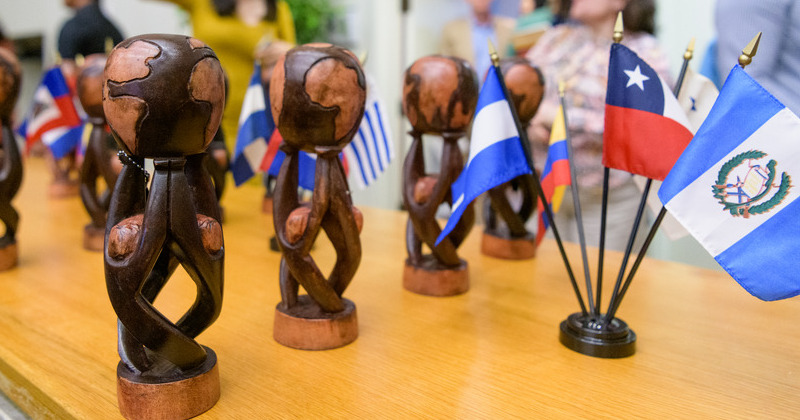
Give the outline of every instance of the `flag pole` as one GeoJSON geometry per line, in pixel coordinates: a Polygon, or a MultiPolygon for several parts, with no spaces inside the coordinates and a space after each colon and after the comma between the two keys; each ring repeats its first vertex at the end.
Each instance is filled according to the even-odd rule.
{"type": "MultiPolygon", "coordinates": [[[[557,228],[554,220],[552,211],[545,198],[539,177],[533,163],[532,153],[526,130],[522,126],[514,105],[510,104],[510,109],[528,165],[531,169],[536,189],[543,205],[542,206],[549,221],[572,286],[581,308],[582,314],[586,315],[588,312],[570,264],[557,228]]],[[[488,42],[491,61],[497,76],[505,98],[511,97],[506,86],[502,72],[499,66],[499,56],[490,39],[488,42]]]]}
{"type": "MultiPolygon", "coordinates": [[[[608,197],[609,187],[609,179],[610,171],[608,167],[604,165],[602,193],[600,231],[598,258],[597,292],[597,309],[594,315],[599,315],[599,308],[601,303],[601,299],[603,279],[603,266],[605,246],[605,239],[607,216],[608,197]]],[[[619,11],[614,25],[613,39],[614,43],[619,43],[622,41],[624,28],[622,17],[622,11],[619,11]]]]}
{"type": "Polygon", "coordinates": [[[570,166],[571,189],[577,224],[586,287],[589,310],[592,314],[597,312],[594,304],[591,280],[588,261],[586,242],[579,197],[579,189],[576,177],[576,171],[571,140],[569,132],[565,98],[565,84],[562,79],[558,81],[558,92],[565,132],[565,140],[567,147],[569,167],[570,166]]]}
{"type": "MultiPolygon", "coordinates": [[[[651,230],[646,239],[638,256],[632,267],[630,272],[625,281],[616,304],[613,308],[609,307],[607,314],[613,316],[622,300],[653,238],[658,227],[666,214],[666,209],[663,205],[651,230]]],[[[756,55],[762,32],[758,32],[756,36],[752,39],[744,49],[738,59],[738,63],[743,69],[752,62],[752,58],[756,55]]]]}
{"type": "MultiPolygon", "coordinates": [[[[606,314],[606,321],[611,320],[615,312],[612,308],[618,307],[620,298],[620,291],[627,266],[633,248],[634,242],[640,226],[650,189],[652,185],[652,179],[648,178],[641,196],[640,202],[622,262],[619,269],[617,280],[614,287],[606,314]]],[[[683,56],[683,62],[673,94],[678,97],[687,71],[689,62],[693,56],[695,41],[694,37],[691,39],[683,56]]],[[[660,213],[658,218],[651,227],[647,237],[651,241],[657,230],[663,217],[660,213]]],[[[643,243],[636,260],[640,262],[646,251],[649,246],[648,242],[646,247],[643,243]]],[[[631,272],[635,272],[632,268],[631,272]]]]}

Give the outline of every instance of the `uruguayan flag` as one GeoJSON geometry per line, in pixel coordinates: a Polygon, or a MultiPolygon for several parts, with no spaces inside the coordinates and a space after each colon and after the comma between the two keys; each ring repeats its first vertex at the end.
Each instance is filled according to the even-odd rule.
{"type": "Polygon", "coordinates": [[[751,294],[763,300],[778,300],[800,294],[800,274],[794,261],[800,246],[800,200],[796,200],[800,191],[791,181],[800,179],[800,119],[737,66],[732,70],[708,116],[661,186],[658,196],[667,208],[711,254],[724,269],[751,294]]]}
{"type": "Polygon", "coordinates": [[[483,192],[523,174],[531,173],[520,139],[512,113],[511,106],[504,94],[494,67],[490,68],[483,86],[480,92],[471,132],[469,157],[466,166],[452,186],[452,196],[454,200],[451,210],[451,214],[443,230],[437,239],[436,244],[442,241],[453,229],[468,205],[483,192]]]}
{"type": "Polygon", "coordinates": [[[367,95],[364,115],[358,130],[352,141],[342,150],[350,168],[350,178],[363,190],[376,180],[379,175],[384,172],[395,155],[391,132],[384,106],[379,97],[373,79],[367,76],[367,95]]]}
{"type": "Polygon", "coordinates": [[[261,71],[260,66],[256,65],[243,101],[231,169],[236,185],[240,185],[253,176],[258,172],[267,149],[268,141],[275,128],[263,89],[260,78],[261,71]]]}

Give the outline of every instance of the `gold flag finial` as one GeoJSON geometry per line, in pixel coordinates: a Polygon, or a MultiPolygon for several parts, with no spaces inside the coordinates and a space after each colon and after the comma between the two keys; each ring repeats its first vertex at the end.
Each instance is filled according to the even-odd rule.
{"type": "Polygon", "coordinates": [[[106,37],[105,39],[104,50],[106,55],[110,54],[114,46],[114,43],[112,38],[110,37],[106,37]]]}
{"type": "Polygon", "coordinates": [[[364,50],[359,56],[358,58],[361,65],[362,66],[364,66],[368,58],[368,51],[366,50],[364,50]]]}
{"type": "Polygon", "coordinates": [[[742,53],[738,59],[739,65],[743,68],[748,65],[752,62],[752,58],[756,55],[762,32],[758,32],[758,33],[748,44],[742,51],[742,53]]]}
{"type": "Polygon", "coordinates": [[[617,16],[614,27],[613,40],[615,43],[619,43],[622,41],[624,28],[623,24],[622,11],[620,11],[617,16]]]}
{"type": "Polygon", "coordinates": [[[686,60],[690,60],[692,59],[695,46],[695,37],[692,37],[688,45],[683,57],[686,60]]]}
{"type": "Polygon", "coordinates": [[[565,94],[566,84],[563,79],[559,79],[558,82],[558,95],[563,98],[565,94]]]}
{"type": "Polygon", "coordinates": [[[491,39],[487,39],[488,45],[488,47],[490,55],[490,56],[493,66],[498,66],[499,64],[499,56],[495,47],[491,41],[491,39]]]}
{"type": "Polygon", "coordinates": [[[85,63],[85,57],[81,54],[80,53],[75,55],[75,60],[74,58],[75,64],[78,68],[82,68],[85,63]]]}

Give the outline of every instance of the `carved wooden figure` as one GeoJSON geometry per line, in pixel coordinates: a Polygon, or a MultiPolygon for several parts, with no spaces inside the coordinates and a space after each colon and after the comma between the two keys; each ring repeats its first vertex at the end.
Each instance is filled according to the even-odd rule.
{"type": "Polygon", "coordinates": [[[469,287],[467,263],[457,255],[457,249],[471,229],[474,222],[473,205],[468,206],[454,230],[436,247],[435,241],[441,230],[436,218],[437,209],[444,201],[452,206],[451,185],[457,178],[464,166],[463,158],[457,143],[460,138],[464,137],[477,103],[478,87],[475,73],[467,62],[459,58],[439,56],[428,56],[418,60],[406,70],[403,91],[403,109],[412,126],[411,134],[413,141],[403,166],[403,199],[409,214],[406,237],[408,256],[405,262],[403,285],[407,290],[424,295],[443,296],[459,294],[467,291],[469,287]],[[444,139],[439,174],[426,173],[423,151],[423,134],[441,135],[444,139]],[[423,243],[432,251],[429,255],[422,252],[423,243]]]}
{"type": "MultiPolygon", "coordinates": [[[[481,249],[483,254],[498,258],[519,260],[533,258],[535,254],[535,235],[527,230],[524,226],[537,207],[537,198],[534,179],[529,175],[523,175],[489,190],[484,213],[485,228],[482,236],[481,249]]],[[[502,59],[500,65],[504,79],[522,126],[527,127],[531,119],[535,116],[544,93],[543,78],[539,70],[520,57],[502,59]]]]}
{"type": "Polygon", "coordinates": [[[224,103],[223,71],[213,51],[199,40],[181,35],[143,35],[124,40],[109,54],[103,88],[103,108],[115,138],[127,157],[114,189],[108,216],[105,253],[105,272],[109,297],[119,320],[118,325],[120,362],[117,369],[119,409],[126,418],[189,418],[210,409],[219,398],[219,376],[214,351],[195,342],[195,337],[213,323],[220,313],[222,300],[224,246],[217,203],[211,179],[203,167],[204,153],[218,128],[224,103]],[[198,287],[194,303],[178,321],[172,322],[153,308],[154,300],[180,263],[198,287]],[[148,176],[143,169],[144,158],[153,158],[155,170],[149,192],[146,186],[148,176]]]}
{"type": "Polygon", "coordinates": [[[84,228],[83,247],[88,250],[103,252],[106,217],[114,184],[121,169],[117,155],[117,149],[113,139],[109,134],[104,112],[102,99],[103,73],[106,62],[105,55],[98,54],[87,57],[78,75],[76,86],[79,99],[91,125],[91,130],[80,173],[80,196],[91,220],[84,228]],[[100,192],[98,182],[102,178],[107,189],[100,192]]]}
{"type": "Polygon", "coordinates": [[[0,239],[0,272],[17,266],[18,256],[16,234],[19,223],[19,215],[12,205],[11,202],[18,191],[22,181],[23,169],[21,157],[11,126],[11,117],[19,94],[21,82],[21,69],[15,54],[4,48],[0,48],[0,135],[3,139],[0,143],[0,218],[5,226],[5,233],[0,239]]]}
{"type": "Polygon", "coordinates": [[[271,80],[270,91],[272,114],[284,139],[282,149],[286,154],[279,173],[274,194],[274,227],[282,253],[280,269],[280,287],[282,300],[276,307],[273,335],[278,342],[289,347],[312,350],[328,349],[346,345],[357,338],[358,330],[355,304],[341,296],[355,274],[361,258],[360,229],[362,222],[361,213],[353,206],[339,154],[341,150],[355,135],[364,111],[366,92],[365,78],[357,58],[349,51],[327,44],[309,44],[294,48],[278,61],[271,80]],[[314,191],[310,201],[301,204],[298,195],[298,150],[317,153],[314,191]],[[311,248],[321,230],[325,231],[337,254],[337,260],[327,280],[310,255],[311,248]],[[298,296],[300,284],[308,294],[298,296]]]}

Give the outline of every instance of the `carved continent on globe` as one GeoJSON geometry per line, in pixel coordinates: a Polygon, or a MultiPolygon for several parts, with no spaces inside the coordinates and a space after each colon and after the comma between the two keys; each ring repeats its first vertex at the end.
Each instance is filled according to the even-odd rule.
{"type": "Polygon", "coordinates": [[[84,110],[90,117],[99,118],[104,118],[102,96],[104,67],[106,63],[106,57],[102,54],[95,54],[87,56],[84,63],[77,78],[76,85],[79,99],[84,110]]]}
{"type": "Polygon", "coordinates": [[[460,58],[434,55],[421,58],[416,61],[406,70],[403,91],[403,110],[412,126],[419,133],[440,133],[466,130],[472,118],[477,103],[478,91],[478,82],[474,71],[467,61],[460,58]]]}
{"type": "Polygon", "coordinates": [[[504,77],[505,84],[509,91],[520,121],[524,124],[528,122],[535,116],[544,94],[544,79],[539,69],[533,66],[525,59],[521,57],[512,57],[502,59],[500,63],[500,67],[504,77]]]}
{"type": "Polygon", "coordinates": [[[185,156],[203,152],[213,138],[219,126],[225,101],[223,71],[214,52],[199,40],[182,35],[149,34],[128,38],[114,48],[108,58],[105,68],[103,90],[103,106],[107,120],[120,144],[131,154],[143,157],[162,157],[185,156]]]}
{"type": "Polygon", "coordinates": [[[285,141],[295,147],[310,152],[338,151],[351,141],[356,132],[363,116],[366,97],[366,81],[358,59],[348,50],[329,44],[314,43],[296,47],[286,53],[276,64],[270,84],[271,112],[279,130],[285,141]]]}

